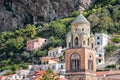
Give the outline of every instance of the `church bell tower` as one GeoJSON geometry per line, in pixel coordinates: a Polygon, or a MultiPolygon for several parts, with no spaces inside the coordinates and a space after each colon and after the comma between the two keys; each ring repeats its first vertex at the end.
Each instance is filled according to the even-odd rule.
{"type": "Polygon", "coordinates": [[[88,20],[82,15],[84,8],[80,7],[79,12],[80,10],[80,15],[76,17],[76,18],[71,24],[71,30],[67,35],[66,41],[67,43],[67,48],[65,52],[65,56],[66,68],[66,78],[70,80],[96,80],[96,52],[94,48],[94,36],[90,34],[90,24],[88,20]]]}

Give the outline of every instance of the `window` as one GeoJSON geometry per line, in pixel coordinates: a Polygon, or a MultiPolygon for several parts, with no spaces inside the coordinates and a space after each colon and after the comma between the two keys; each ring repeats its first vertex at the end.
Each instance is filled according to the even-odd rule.
{"type": "Polygon", "coordinates": [[[89,46],[89,42],[90,42],[88,37],[88,44],[89,46]]]}
{"type": "Polygon", "coordinates": [[[92,48],[94,48],[93,42],[91,45],[92,45],[92,48]]]}
{"type": "Polygon", "coordinates": [[[93,57],[91,53],[90,54],[88,60],[88,68],[89,70],[93,70],[93,57]]]}
{"type": "Polygon", "coordinates": [[[76,37],[75,40],[75,46],[78,46],[78,37],[76,37]]]}
{"type": "Polygon", "coordinates": [[[103,55],[99,54],[99,58],[100,57],[103,55]]]}
{"type": "Polygon", "coordinates": [[[93,70],[93,61],[92,60],[88,60],[88,68],[89,70],[93,70]]]}
{"type": "Polygon", "coordinates": [[[100,38],[101,37],[97,37],[98,41],[100,38]]]}
{"type": "Polygon", "coordinates": [[[84,29],[81,30],[84,31],[84,29]]]}
{"type": "Polygon", "coordinates": [[[97,42],[97,45],[100,45],[100,42],[97,42]]]}
{"type": "Polygon", "coordinates": [[[89,58],[91,59],[92,57],[90,54],[89,58]]]}
{"type": "Polygon", "coordinates": [[[56,51],[56,54],[58,54],[58,51],[56,51]]]}
{"type": "Polygon", "coordinates": [[[46,40],[45,41],[46,43],[46,40]]]}
{"type": "Polygon", "coordinates": [[[74,30],[77,31],[77,28],[74,30]]]}
{"type": "Polygon", "coordinates": [[[55,53],[53,51],[53,57],[55,57],[55,53]]]}
{"type": "Polygon", "coordinates": [[[99,63],[101,63],[101,60],[99,60],[99,63]]]}
{"type": "Polygon", "coordinates": [[[71,48],[71,42],[69,42],[69,48],[71,48]]]}
{"type": "Polygon", "coordinates": [[[55,69],[55,66],[52,66],[52,69],[55,69]]]}
{"type": "Polygon", "coordinates": [[[76,53],[72,54],[72,55],[70,59],[70,62],[71,70],[79,70],[80,64],[80,58],[78,54],[76,53]]]}
{"type": "Polygon", "coordinates": [[[83,45],[85,45],[85,41],[83,41],[83,45]]]}
{"type": "Polygon", "coordinates": [[[51,56],[51,53],[49,53],[49,56],[51,56]]]}
{"type": "Polygon", "coordinates": [[[63,69],[63,65],[61,65],[61,69],[63,69]]]}

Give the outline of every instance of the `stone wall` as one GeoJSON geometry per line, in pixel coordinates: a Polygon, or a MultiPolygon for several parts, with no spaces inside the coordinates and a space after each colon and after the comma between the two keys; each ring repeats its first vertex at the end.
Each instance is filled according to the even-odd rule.
{"type": "Polygon", "coordinates": [[[21,27],[27,24],[32,23],[30,24],[34,23],[37,24],[41,22],[48,22],[52,20],[54,20],[54,19],[59,17],[60,18],[67,17],[71,14],[70,13],[78,9],[78,6],[81,5],[85,7],[86,9],[90,4],[91,3],[95,1],[93,0],[0,0],[0,32],[2,31],[6,31],[13,30],[19,27],[21,27]]]}

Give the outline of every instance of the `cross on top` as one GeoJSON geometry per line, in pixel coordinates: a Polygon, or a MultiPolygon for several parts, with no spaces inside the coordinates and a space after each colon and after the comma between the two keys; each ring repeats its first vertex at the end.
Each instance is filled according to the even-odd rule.
{"type": "Polygon", "coordinates": [[[82,15],[85,9],[81,6],[79,6],[79,11],[81,16],[82,15]]]}

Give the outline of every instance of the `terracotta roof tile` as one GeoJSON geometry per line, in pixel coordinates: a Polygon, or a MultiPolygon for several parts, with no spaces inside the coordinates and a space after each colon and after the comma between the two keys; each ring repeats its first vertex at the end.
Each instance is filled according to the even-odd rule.
{"type": "Polygon", "coordinates": [[[1,80],[7,76],[0,76],[0,80],[1,80]]]}
{"type": "Polygon", "coordinates": [[[41,75],[47,72],[43,71],[38,71],[34,73],[36,74],[34,75],[38,74],[36,75],[41,75]]]}

